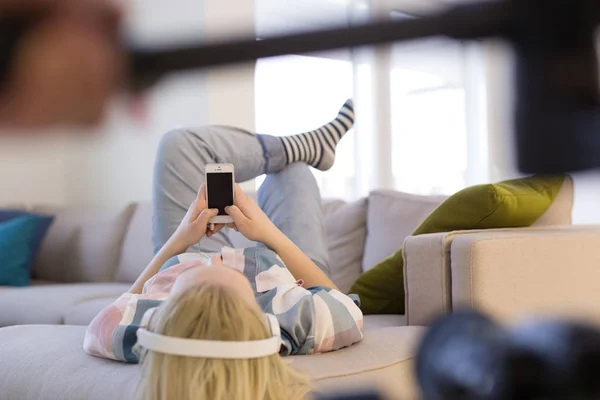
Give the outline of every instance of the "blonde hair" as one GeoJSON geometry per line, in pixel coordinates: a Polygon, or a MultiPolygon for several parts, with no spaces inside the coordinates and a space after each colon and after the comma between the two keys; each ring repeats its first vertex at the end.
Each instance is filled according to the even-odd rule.
{"type": "MultiPolygon", "coordinates": [[[[137,400],[253,400],[257,399],[274,400],[286,399],[295,400],[304,399],[311,389],[307,378],[290,367],[277,354],[257,359],[231,360],[176,356],[142,350],[142,376],[137,393],[137,400]]],[[[223,286],[207,284],[193,287],[167,300],[161,305],[152,318],[149,328],[152,332],[175,337],[210,340],[241,341],[266,339],[271,336],[265,322],[264,315],[235,292],[223,286]]]]}

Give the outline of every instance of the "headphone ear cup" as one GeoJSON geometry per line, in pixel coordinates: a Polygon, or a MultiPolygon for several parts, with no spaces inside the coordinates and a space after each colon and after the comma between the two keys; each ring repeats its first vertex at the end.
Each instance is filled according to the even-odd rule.
{"type": "Polygon", "coordinates": [[[281,336],[281,332],[280,328],[279,323],[275,315],[271,314],[265,313],[265,322],[267,326],[272,337],[275,336],[279,337],[281,336]]]}

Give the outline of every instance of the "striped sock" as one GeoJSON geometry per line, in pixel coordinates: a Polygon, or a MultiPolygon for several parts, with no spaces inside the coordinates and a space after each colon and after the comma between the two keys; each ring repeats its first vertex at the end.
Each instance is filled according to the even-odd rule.
{"type": "Polygon", "coordinates": [[[316,130],[300,134],[280,138],[284,147],[288,164],[296,162],[304,162],[313,167],[323,171],[330,169],[333,165],[335,158],[335,152],[337,145],[346,132],[351,129],[354,123],[354,118],[353,101],[350,99],[344,103],[337,116],[333,121],[323,126],[316,130]]]}

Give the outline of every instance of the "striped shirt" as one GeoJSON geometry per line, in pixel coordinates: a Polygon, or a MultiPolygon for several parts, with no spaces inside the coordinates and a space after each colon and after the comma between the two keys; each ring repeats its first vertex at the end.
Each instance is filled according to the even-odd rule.
{"type": "MultiPolygon", "coordinates": [[[[224,247],[221,254],[224,264],[240,271],[248,278],[258,303],[264,312],[274,314],[280,323],[282,343],[281,355],[304,355],[334,351],[361,341],[363,337],[363,316],[358,306],[358,298],[321,285],[303,289],[301,281],[296,281],[279,256],[269,249],[258,247],[239,249],[224,247]]],[[[134,349],[137,341],[137,329],[147,323],[147,312],[159,306],[167,297],[177,277],[187,269],[207,262],[210,256],[202,253],[185,253],[168,260],[158,273],[145,284],[141,294],[125,293],[99,313],[87,328],[84,343],[84,351],[95,356],[133,363],[140,361],[134,349]]]]}

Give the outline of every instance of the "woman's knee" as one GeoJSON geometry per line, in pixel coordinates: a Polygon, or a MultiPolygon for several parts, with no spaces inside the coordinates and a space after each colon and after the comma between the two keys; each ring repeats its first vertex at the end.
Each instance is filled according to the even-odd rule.
{"type": "Polygon", "coordinates": [[[307,164],[298,162],[288,165],[283,169],[276,173],[267,174],[266,178],[259,190],[259,199],[272,191],[285,191],[300,187],[304,190],[309,190],[317,187],[316,181],[308,165],[307,164]]]}
{"type": "Polygon", "coordinates": [[[290,164],[280,171],[279,174],[281,178],[288,179],[292,178],[297,179],[304,179],[308,178],[312,180],[313,176],[309,166],[303,162],[295,162],[297,163],[290,164]]]}
{"type": "Polygon", "coordinates": [[[277,179],[284,182],[284,184],[288,185],[297,186],[303,187],[306,191],[317,187],[317,183],[314,175],[309,166],[305,163],[294,163],[289,165],[281,171],[278,175],[277,179]]]}
{"type": "Polygon", "coordinates": [[[159,143],[157,151],[157,162],[171,158],[180,154],[182,149],[185,147],[185,143],[189,141],[188,137],[189,133],[183,129],[178,129],[169,131],[163,135],[159,143]]]}
{"type": "Polygon", "coordinates": [[[206,146],[203,137],[211,133],[209,127],[204,127],[192,130],[183,128],[171,130],[164,134],[159,143],[157,153],[157,162],[175,159],[181,159],[181,157],[192,152],[197,155],[201,156],[206,146]]]}

